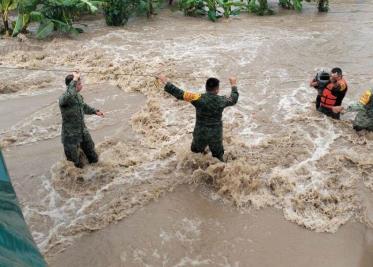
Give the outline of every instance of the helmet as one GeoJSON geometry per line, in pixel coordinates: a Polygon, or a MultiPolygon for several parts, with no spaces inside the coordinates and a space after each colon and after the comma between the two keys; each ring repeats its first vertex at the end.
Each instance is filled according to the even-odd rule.
{"type": "Polygon", "coordinates": [[[319,71],[321,72],[318,72],[315,78],[315,79],[317,82],[317,86],[314,87],[318,90],[319,95],[322,94],[323,91],[325,87],[329,84],[330,80],[330,74],[328,72],[324,71],[319,71]]]}
{"type": "Polygon", "coordinates": [[[321,71],[317,74],[316,79],[317,81],[322,83],[329,82],[330,80],[330,74],[328,72],[324,71],[321,71]]]}

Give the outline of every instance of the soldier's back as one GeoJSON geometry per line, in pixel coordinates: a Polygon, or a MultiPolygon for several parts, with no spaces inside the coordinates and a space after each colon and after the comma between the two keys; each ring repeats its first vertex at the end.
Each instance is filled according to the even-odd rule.
{"type": "Polygon", "coordinates": [[[201,124],[205,126],[222,126],[222,114],[225,107],[224,104],[224,98],[225,97],[209,93],[204,93],[206,94],[202,94],[200,101],[199,101],[193,105],[196,107],[197,124],[201,124]]]}

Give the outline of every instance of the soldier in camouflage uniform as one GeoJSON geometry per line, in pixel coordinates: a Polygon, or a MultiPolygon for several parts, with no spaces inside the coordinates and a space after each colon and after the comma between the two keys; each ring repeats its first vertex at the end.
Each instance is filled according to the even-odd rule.
{"type": "Polygon", "coordinates": [[[212,155],[222,161],[223,161],[224,150],[223,143],[223,130],[222,115],[223,111],[226,107],[236,105],[239,96],[237,88],[237,83],[235,78],[230,78],[230,82],[232,87],[231,93],[229,97],[218,95],[219,89],[219,80],[213,78],[209,78],[206,83],[206,93],[202,94],[184,91],[178,88],[168,81],[168,80],[164,75],[160,75],[158,78],[165,86],[164,90],[178,99],[190,102],[196,109],[196,121],[193,135],[193,139],[191,147],[191,151],[197,153],[204,153],[207,146],[209,146],[212,155]]]}
{"type": "Polygon", "coordinates": [[[373,96],[372,98],[373,90],[371,89],[367,89],[361,97],[358,103],[353,104],[349,106],[346,110],[342,106],[334,107],[335,111],[352,112],[357,112],[357,114],[353,122],[353,126],[356,131],[366,130],[371,131],[373,131],[373,96]]]}
{"type": "Polygon", "coordinates": [[[103,117],[103,113],[98,110],[91,107],[85,103],[83,98],[79,93],[82,89],[82,85],[79,72],[73,72],[73,74],[66,77],[65,81],[67,89],[59,99],[59,104],[62,117],[62,131],[61,136],[64,150],[67,160],[72,161],[76,167],[83,168],[83,163],[80,157],[80,149],[83,151],[90,163],[96,163],[98,160],[98,156],[95,150],[95,145],[84,122],[84,113],[89,115],[94,114],[103,117]]]}

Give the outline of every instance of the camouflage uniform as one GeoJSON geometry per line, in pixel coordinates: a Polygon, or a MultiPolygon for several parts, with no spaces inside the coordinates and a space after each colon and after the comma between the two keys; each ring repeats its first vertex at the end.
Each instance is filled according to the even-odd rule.
{"type": "Polygon", "coordinates": [[[367,89],[361,97],[359,102],[355,104],[349,106],[346,111],[349,112],[358,112],[353,123],[354,129],[359,130],[357,131],[365,129],[371,131],[373,131],[373,99],[372,95],[373,93],[372,89],[367,89]]]}
{"type": "Polygon", "coordinates": [[[224,150],[223,143],[223,134],[222,113],[225,108],[236,104],[239,96],[237,89],[237,87],[232,87],[232,89],[230,97],[222,96],[207,92],[203,94],[188,92],[182,90],[170,83],[167,83],[164,90],[178,99],[190,102],[196,109],[196,120],[191,148],[192,152],[199,153],[203,153],[208,145],[213,156],[223,161],[224,150]]]}
{"type": "Polygon", "coordinates": [[[81,160],[79,151],[82,150],[90,163],[94,163],[98,161],[98,156],[95,151],[95,145],[84,122],[84,114],[96,114],[97,110],[84,103],[84,99],[76,90],[77,81],[71,81],[64,94],[60,97],[59,102],[62,118],[62,130],[61,137],[65,153],[67,160],[72,161],[76,167],[83,167],[83,164],[81,160]]]}

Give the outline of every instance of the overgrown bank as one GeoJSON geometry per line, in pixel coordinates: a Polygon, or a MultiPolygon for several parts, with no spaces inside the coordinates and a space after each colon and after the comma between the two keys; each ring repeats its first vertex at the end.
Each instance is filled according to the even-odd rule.
{"type": "MultiPolygon", "coordinates": [[[[131,16],[145,16],[150,17],[156,14],[156,10],[165,5],[164,0],[0,0],[0,14],[2,23],[0,25],[0,33],[10,36],[16,36],[20,33],[28,33],[31,23],[37,23],[36,37],[42,39],[47,37],[54,32],[59,32],[74,35],[80,34],[83,30],[76,26],[76,22],[82,15],[91,14],[103,13],[105,17],[107,25],[112,26],[120,26],[125,25],[131,16]],[[9,16],[13,11],[15,16],[9,16]]],[[[185,15],[194,17],[205,16],[212,21],[216,21],[220,18],[225,18],[245,12],[261,15],[270,15],[274,13],[267,0],[180,0],[176,5],[185,15]]],[[[279,5],[283,8],[301,11],[303,0],[279,0],[279,5]]],[[[328,0],[304,0],[308,2],[315,1],[320,12],[324,12],[328,11],[328,0]]],[[[172,5],[174,0],[169,0],[168,4],[172,5]]]]}

